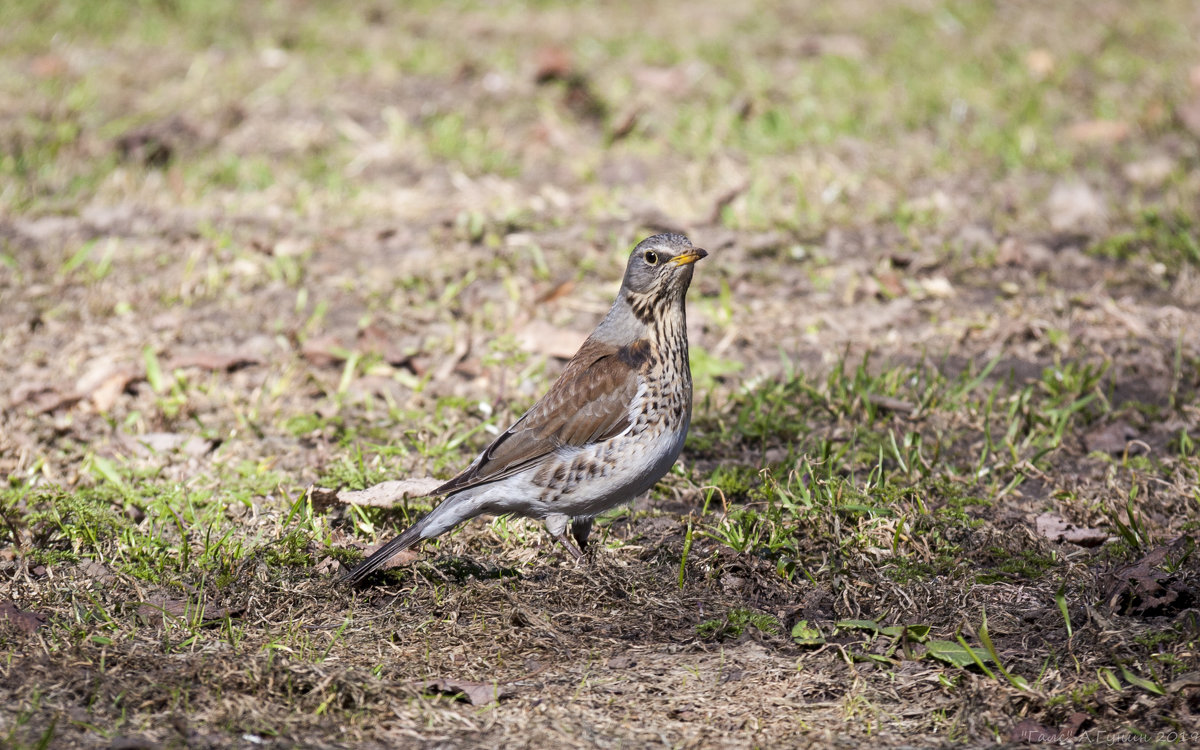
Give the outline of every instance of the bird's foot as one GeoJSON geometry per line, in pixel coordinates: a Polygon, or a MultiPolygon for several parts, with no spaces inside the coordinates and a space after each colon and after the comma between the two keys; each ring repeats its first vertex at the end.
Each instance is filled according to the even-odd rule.
{"type": "Polygon", "coordinates": [[[585,555],[565,533],[561,533],[555,536],[555,540],[561,544],[572,557],[577,564],[585,560],[585,555]]]}

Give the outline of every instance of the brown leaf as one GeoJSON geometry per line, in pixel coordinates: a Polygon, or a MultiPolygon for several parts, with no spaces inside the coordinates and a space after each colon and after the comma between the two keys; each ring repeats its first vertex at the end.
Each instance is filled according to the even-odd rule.
{"type": "Polygon", "coordinates": [[[545,83],[556,80],[563,80],[569,77],[573,72],[573,66],[570,52],[561,46],[551,45],[539,48],[535,55],[535,82],[540,83],[545,83]]]}
{"type": "Polygon", "coordinates": [[[900,277],[896,272],[890,270],[886,270],[875,274],[875,280],[883,296],[890,299],[905,296],[907,291],[900,277]]]}
{"type": "Polygon", "coordinates": [[[1082,726],[1092,718],[1087,713],[1078,711],[1071,714],[1068,718],[1067,724],[1064,726],[1062,731],[1065,737],[1070,738],[1075,737],[1082,726]]]}
{"type": "Polygon", "coordinates": [[[627,653],[614,656],[608,660],[607,665],[609,669],[626,669],[636,665],[636,659],[630,654],[627,653]]]}
{"type": "Polygon", "coordinates": [[[112,373],[101,382],[90,394],[91,399],[97,410],[102,413],[109,412],[125,389],[139,376],[130,370],[120,370],[112,373]]]}
{"type": "Polygon", "coordinates": [[[1171,557],[1178,561],[1194,551],[1194,540],[1187,536],[1180,536],[1167,545],[1160,545],[1135,563],[1119,567],[1108,576],[1108,592],[1105,598],[1110,609],[1122,614],[1149,617],[1169,615],[1192,606],[1196,598],[1195,594],[1177,574],[1159,568],[1171,557]]]}
{"type": "Polygon", "coordinates": [[[1165,183],[1177,166],[1176,162],[1171,156],[1160,154],[1126,164],[1123,170],[1124,176],[1130,181],[1140,186],[1157,187],[1165,183]]]}
{"type": "Polygon", "coordinates": [[[1041,513],[1035,520],[1035,525],[1039,534],[1052,541],[1064,541],[1076,544],[1083,547],[1094,547],[1103,544],[1109,537],[1108,533],[1102,530],[1076,526],[1068,522],[1060,516],[1050,513],[1041,513]]]}
{"type": "Polygon", "coordinates": [[[357,348],[360,353],[370,353],[377,354],[390,364],[397,367],[408,365],[412,359],[412,355],[405,353],[396,343],[396,337],[376,324],[372,323],[359,330],[357,336],[357,348]]]}
{"type": "Polygon", "coordinates": [[[166,119],[130,130],[116,139],[115,144],[120,157],[124,160],[136,161],[150,167],[161,167],[166,165],[182,148],[199,140],[200,135],[197,129],[180,115],[172,115],[166,119]]]}
{"type": "Polygon", "coordinates": [[[853,60],[860,60],[866,58],[867,50],[864,41],[859,37],[846,34],[825,34],[821,35],[811,35],[800,39],[799,46],[800,54],[811,57],[822,56],[828,56],[841,57],[853,60]]]}
{"type": "Polygon", "coordinates": [[[1077,143],[1096,145],[1113,144],[1124,140],[1130,135],[1131,129],[1129,124],[1123,121],[1105,120],[1089,120],[1076,123],[1068,127],[1065,132],[1066,138],[1077,143]]]}
{"type": "Polygon", "coordinates": [[[559,299],[569,295],[575,289],[576,283],[573,279],[568,279],[554,285],[544,292],[538,295],[534,302],[541,304],[545,304],[559,299]]]}
{"type": "Polygon", "coordinates": [[[744,182],[736,186],[730,188],[717,196],[714,201],[707,218],[707,224],[719,225],[721,221],[724,210],[728,206],[750,187],[750,182],[744,182]]]}
{"type": "Polygon", "coordinates": [[[242,608],[220,607],[203,607],[202,611],[198,609],[198,603],[187,599],[171,598],[164,596],[152,596],[138,606],[134,613],[148,625],[162,624],[166,618],[193,620],[199,615],[202,623],[210,623],[241,612],[242,608]]]}
{"type": "Polygon", "coordinates": [[[1068,719],[1066,725],[1059,729],[1047,727],[1039,722],[1032,718],[1026,718],[1015,726],[1010,733],[1009,742],[1038,743],[1061,743],[1076,736],[1082,725],[1091,718],[1084,712],[1074,712],[1068,719]]]}
{"type": "Polygon", "coordinates": [[[1189,132],[1194,136],[1200,137],[1200,96],[1197,96],[1188,102],[1180,106],[1176,113],[1180,121],[1189,132]]]}
{"type": "Polygon", "coordinates": [[[205,350],[195,350],[178,354],[171,359],[167,365],[168,370],[191,368],[196,368],[212,371],[222,371],[227,372],[262,363],[262,358],[252,354],[231,352],[224,352],[205,350]]]}
{"type": "Polygon", "coordinates": [[[1166,692],[1173,694],[1188,689],[1200,688],[1200,671],[1193,671],[1180,676],[1167,685],[1166,692]]]}
{"type": "Polygon", "coordinates": [[[1046,202],[1046,209],[1051,227],[1058,233],[1087,233],[1103,226],[1107,216],[1107,210],[1104,200],[1092,187],[1081,181],[1071,181],[1063,180],[1054,186],[1046,202]]]}
{"type": "Polygon", "coordinates": [[[1009,741],[1023,743],[1057,743],[1063,738],[1057,729],[1049,728],[1032,718],[1026,718],[1015,726],[1010,732],[1009,741]]]}
{"type": "Polygon", "coordinates": [[[194,435],[166,432],[152,432],[137,436],[127,435],[121,435],[120,440],[131,454],[142,456],[158,455],[178,453],[188,456],[201,456],[211,451],[214,446],[214,442],[194,435]]]}
{"type": "Polygon", "coordinates": [[[323,510],[334,505],[351,505],[375,507],[390,507],[403,500],[426,496],[443,483],[443,480],[429,477],[387,481],[362,490],[335,490],[313,486],[309,487],[310,499],[315,509],[323,510]]]}
{"type": "Polygon", "coordinates": [[[72,406],[86,396],[78,391],[70,392],[63,392],[52,386],[43,384],[22,384],[14,388],[9,406],[14,408],[23,403],[27,403],[35,415],[46,414],[61,408],[72,406]]]}
{"type": "MultiPolygon", "coordinates": [[[[421,554],[415,549],[409,548],[396,553],[385,562],[379,566],[378,570],[383,571],[389,570],[406,566],[421,559],[421,554]]],[[[384,546],[388,540],[385,540],[376,545],[364,550],[364,554],[368,556],[384,546]]]]}
{"type": "Polygon", "coordinates": [[[652,90],[664,93],[673,93],[677,94],[686,88],[691,82],[691,77],[688,70],[681,66],[649,66],[636,69],[633,73],[637,87],[641,90],[652,90]]]}
{"type": "Polygon", "coordinates": [[[1144,451],[1146,447],[1138,441],[1134,443],[1139,433],[1125,422],[1119,421],[1104,427],[1097,428],[1084,435],[1083,440],[1088,452],[1101,452],[1113,455],[1123,455],[1128,448],[1129,455],[1136,455],[1144,451]]]}
{"type": "Polygon", "coordinates": [[[350,353],[349,349],[341,345],[334,336],[321,336],[308,339],[301,347],[301,355],[312,364],[319,367],[332,365],[345,361],[350,353]]]}
{"type": "Polygon", "coordinates": [[[147,737],[117,735],[108,746],[109,750],[157,750],[162,746],[147,737]]]}
{"type": "Polygon", "coordinates": [[[631,106],[627,106],[623,111],[615,116],[613,125],[608,134],[610,143],[615,143],[623,139],[633,132],[644,110],[641,104],[636,103],[631,106]]]}
{"type": "Polygon", "coordinates": [[[36,612],[20,610],[12,601],[0,601],[0,622],[6,621],[18,630],[25,633],[32,633],[47,624],[46,616],[36,612]]]}
{"type": "Polygon", "coordinates": [[[108,585],[116,582],[116,577],[109,567],[98,561],[92,560],[82,565],[81,572],[90,579],[94,580],[103,585],[108,585]]]}
{"type": "Polygon", "coordinates": [[[66,60],[60,56],[50,53],[36,56],[30,63],[30,72],[34,77],[43,79],[60,77],[70,72],[70,67],[66,60]]]}
{"type": "Polygon", "coordinates": [[[517,335],[519,345],[526,351],[562,359],[569,359],[574,356],[587,337],[587,334],[572,330],[560,328],[540,319],[534,319],[525,325],[517,335]]]}
{"type": "Polygon", "coordinates": [[[110,411],[120,394],[132,383],[145,377],[141,371],[130,366],[117,364],[108,358],[101,358],[92,362],[83,375],[76,381],[75,390],[81,397],[90,399],[100,413],[110,411]]]}
{"type": "Polygon", "coordinates": [[[870,394],[867,400],[871,403],[883,409],[894,412],[901,413],[911,413],[916,410],[916,406],[910,402],[897,398],[879,394],[870,394]]]}
{"type": "Polygon", "coordinates": [[[1027,68],[1034,79],[1041,80],[1047,77],[1053,72],[1056,62],[1052,53],[1045,49],[1041,48],[1036,48],[1029,51],[1025,60],[1027,68]]]}
{"type": "Polygon", "coordinates": [[[512,691],[508,688],[500,685],[447,678],[426,682],[422,688],[423,692],[452,695],[473,705],[484,705],[495,702],[510,696],[512,691]]]}

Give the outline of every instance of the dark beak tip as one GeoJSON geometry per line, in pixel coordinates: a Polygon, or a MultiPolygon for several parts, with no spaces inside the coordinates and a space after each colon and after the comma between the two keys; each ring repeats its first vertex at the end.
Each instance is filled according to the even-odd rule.
{"type": "Polygon", "coordinates": [[[695,253],[700,260],[708,256],[708,252],[701,248],[694,248],[695,253]]]}

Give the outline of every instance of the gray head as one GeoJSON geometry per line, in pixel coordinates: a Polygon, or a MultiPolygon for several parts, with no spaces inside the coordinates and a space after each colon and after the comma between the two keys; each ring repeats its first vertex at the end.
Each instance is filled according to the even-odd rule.
{"type": "Polygon", "coordinates": [[[624,345],[645,337],[650,329],[668,325],[679,328],[685,323],[684,299],[693,275],[693,263],[707,256],[707,251],[695,247],[684,235],[665,233],[646,238],[636,246],[630,256],[620,292],[609,313],[594,332],[593,338],[614,345],[624,345]]]}
{"type": "Polygon", "coordinates": [[[708,255],[705,250],[694,247],[687,237],[672,233],[663,233],[645,239],[636,246],[630,256],[623,282],[623,291],[636,297],[651,295],[656,297],[677,296],[681,299],[689,286],[693,273],[692,264],[708,255]]]}

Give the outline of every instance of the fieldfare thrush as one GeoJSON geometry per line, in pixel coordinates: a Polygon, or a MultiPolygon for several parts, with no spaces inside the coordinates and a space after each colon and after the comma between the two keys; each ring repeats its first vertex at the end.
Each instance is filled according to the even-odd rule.
{"type": "Polygon", "coordinates": [[[655,234],[636,245],[629,259],[621,288],[609,312],[582,345],[548,392],[511,427],[494,440],[466,469],[430,494],[448,496],[433,510],[342,577],[349,584],[360,582],[400,551],[440,535],[481,514],[513,514],[543,520],[550,534],[578,559],[596,515],[629,501],[652,487],[669,469],[680,454],[690,422],[692,396],[685,314],[685,296],[693,276],[693,264],[708,254],[680,234],[655,234]],[[578,548],[566,536],[568,524],[578,548]]]}

